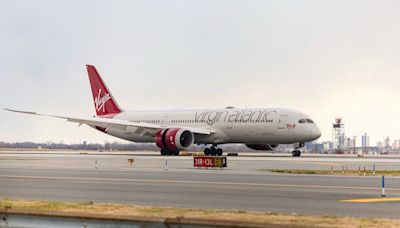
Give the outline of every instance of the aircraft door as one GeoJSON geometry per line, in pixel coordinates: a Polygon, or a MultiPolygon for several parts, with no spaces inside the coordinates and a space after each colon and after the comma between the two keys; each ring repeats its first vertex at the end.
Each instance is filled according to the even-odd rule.
{"type": "Polygon", "coordinates": [[[286,122],[287,116],[288,115],[280,115],[278,121],[278,129],[285,129],[286,122]]]}
{"type": "Polygon", "coordinates": [[[167,126],[165,125],[170,125],[169,115],[168,117],[168,115],[164,115],[161,120],[161,125],[167,126]]]}

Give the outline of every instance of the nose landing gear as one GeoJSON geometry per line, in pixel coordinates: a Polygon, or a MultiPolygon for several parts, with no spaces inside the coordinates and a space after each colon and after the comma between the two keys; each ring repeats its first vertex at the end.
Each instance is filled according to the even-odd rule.
{"type": "Polygon", "coordinates": [[[298,149],[304,147],[304,143],[297,143],[299,144],[294,144],[294,148],[295,147],[293,151],[292,152],[292,156],[295,157],[300,157],[301,155],[301,151],[298,149]]]}
{"type": "Polygon", "coordinates": [[[295,157],[300,157],[301,155],[301,151],[297,149],[296,148],[293,152],[292,150],[292,156],[295,157]]]}

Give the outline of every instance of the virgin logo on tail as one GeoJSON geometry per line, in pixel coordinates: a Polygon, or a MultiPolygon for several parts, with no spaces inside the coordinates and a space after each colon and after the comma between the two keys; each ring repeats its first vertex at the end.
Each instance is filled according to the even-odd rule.
{"type": "Polygon", "coordinates": [[[105,105],[107,101],[111,99],[111,97],[109,93],[105,94],[102,98],[101,95],[101,91],[102,91],[100,88],[97,96],[95,99],[95,107],[97,111],[100,111],[102,109],[104,113],[105,111],[105,105]]]}

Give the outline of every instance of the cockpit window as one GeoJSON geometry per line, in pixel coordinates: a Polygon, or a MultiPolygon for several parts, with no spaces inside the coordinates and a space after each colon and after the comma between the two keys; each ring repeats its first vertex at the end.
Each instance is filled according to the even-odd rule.
{"type": "Polygon", "coordinates": [[[310,119],[306,119],[306,122],[309,123],[315,123],[310,119]]]}
{"type": "Polygon", "coordinates": [[[302,123],[306,123],[306,120],[305,119],[301,119],[297,122],[302,123]]]}

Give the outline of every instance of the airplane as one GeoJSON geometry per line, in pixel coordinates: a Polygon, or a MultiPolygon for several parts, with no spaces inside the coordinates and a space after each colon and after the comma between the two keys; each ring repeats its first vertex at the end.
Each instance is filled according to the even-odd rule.
{"type": "Polygon", "coordinates": [[[248,147],[255,150],[275,150],[281,144],[293,144],[295,149],[291,152],[293,157],[299,157],[301,153],[300,148],[304,146],[305,142],[316,140],[320,137],[321,133],[316,123],[307,115],[294,110],[279,108],[253,108],[255,109],[229,107],[218,109],[176,110],[156,110],[126,111],[120,107],[93,65],[86,65],[91,87],[96,114],[92,117],[81,117],[50,115],[27,111],[22,111],[5,108],[7,111],[60,118],[80,125],[85,124],[96,129],[101,132],[129,141],[144,143],[155,143],[160,149],[161,155],[179,155],[180,151],[187,150],[194,144],[206,144],[204,155],[209,156],[222,156],[223,150],[217,145],[232,143],[244,144],[248,147]]]}

